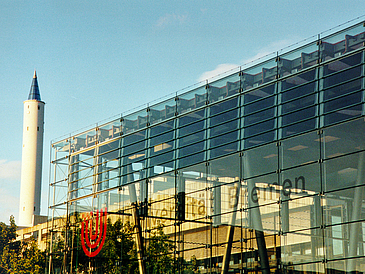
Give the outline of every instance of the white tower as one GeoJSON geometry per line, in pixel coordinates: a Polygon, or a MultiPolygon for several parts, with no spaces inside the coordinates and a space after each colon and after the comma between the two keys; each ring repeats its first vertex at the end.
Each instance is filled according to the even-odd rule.
{"type": "Polygon", "coordinates": [[[35,225],[34,221],[34,217],[40,214],[40,202],[42,171],[43,138],[44,126],[44,106],[45,104],[41,99],[38,86],[36,71],[34,73],[32,84],[28,98],[24,103],[23,134],[22,162],[21,171],[21,184],[20,199],[19,218],[18,222],[19,226],[30,226],[35,225]]]}

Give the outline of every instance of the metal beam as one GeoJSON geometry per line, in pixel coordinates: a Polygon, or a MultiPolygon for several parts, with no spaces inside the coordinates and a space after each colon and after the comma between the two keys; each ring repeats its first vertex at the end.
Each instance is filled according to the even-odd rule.
{"type": "MultiPolygon", "coordinates": [[[[135,233],[136,240],[137,256],[139,267],[139,273],[142,274],[146,274],[146,267],[144,257],[144,250],[142,232],[140,221],[138,213],[138,206],[136,190],[135,185],[134,183],[130,183],[128,186],[130,200],[132,207],[132,214],[134,222],[134,227],[136,234],[135,233]]],[[[130,182],[133,182],[132,165],[131,167],[131,163],[128,167],[128,178],[130,182]]]]}
{"type": "MultiPolygon", "coordinates": [[[[358,242],[360,231],[361,226],[361,222],[358,222],[361,218],[363,189],[359,186],[363,183],[364,174],[365,170],[364,164],[365,156],[365,152],[361,152],[359,156],[357,173],[356,184],[357,188],[354,189],[354,196],[352,212],[351,221],[349,230],[349,257],[353,257],[357,256],[358,242]]],[[[347,270],[351,272],[356,272],[357,263],[357,259],[349,259],[348,262],[347,270]]]]}
{"type": "Polygon", "coordinates": [[[227,242],[225,251],[223,259],[222,269],[221,273],[223,274],[227,274],[229,269],[229,264],[230,260],[233,241],[234,233],[236,218],[238,204],[239,200],[240,188],[240,182],[236,182],[235,185],[235,191],[233,209],[230,222],[227,228],[228,229],[227,234],[227,238],[226,242],[227,242]]]}

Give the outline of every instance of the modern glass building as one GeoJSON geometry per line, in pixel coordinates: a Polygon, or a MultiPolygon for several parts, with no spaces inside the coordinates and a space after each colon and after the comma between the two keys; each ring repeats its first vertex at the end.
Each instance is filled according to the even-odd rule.
{"type": "Polygon", "coordinates": [[[228,75],[158,103],[98,125],[86,131],[52,143],[52,152],[50,194],[49,273],[163,273],[365,273],[365,44],[365,24],[361,23],[326,36],[314,38],[306,44],[253,65],[240,68],[228,75]],[[94,222],[85,222],[93,216],[94,222]],[[151,247],[157,243],[161,249],[151,247]]]}

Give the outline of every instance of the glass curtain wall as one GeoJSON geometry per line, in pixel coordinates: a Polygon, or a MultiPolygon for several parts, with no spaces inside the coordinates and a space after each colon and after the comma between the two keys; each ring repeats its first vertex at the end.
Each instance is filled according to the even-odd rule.
{"type": "Polygon", "coordinates": [[[50,184],[48,273],[311,273],[363,273],[365,266],[365,177],[364,54],[365,32],[364,24],[359,24],[329,36],[319,39],[285,54],[277,55],[253,67],[243,68],[238,72],[128,115],[124,115],[87,131],[52,143],[52,180],[50,184]]]}

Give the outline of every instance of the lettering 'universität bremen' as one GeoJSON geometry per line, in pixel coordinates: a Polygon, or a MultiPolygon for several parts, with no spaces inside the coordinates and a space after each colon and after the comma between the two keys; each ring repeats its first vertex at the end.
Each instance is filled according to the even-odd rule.
{"type": "Polygon", "coordinates": [[[227,75],[164,101],[118,117],[86,131],[52,142],[50,197],[49,267],[48,273],[78,273],[81,263],[95,273],[103,273],[103,263],[109,260],[116,266],[124,265],[119,257],[107,258],[105,234],[118,219],[132,225],[139,274],[148,273],[146,250],[153,235],[161,226],[173,245],[168,256],[174,259],[174,273],[365,273],[365,203],[364,199],[365,165],[365,77],[365,25],[361,23],[325,36],[321,35],[290,51],[280,52],[262,62],[239,68],[227,75]],[[61,240],[64,245],[62,251],[54,248],[61,240]],[[95,221],[85,221],[84,216],[95,221]]]}

